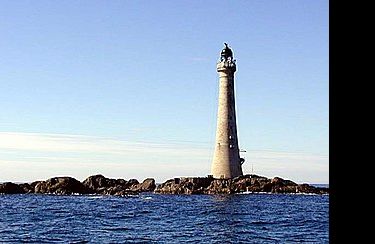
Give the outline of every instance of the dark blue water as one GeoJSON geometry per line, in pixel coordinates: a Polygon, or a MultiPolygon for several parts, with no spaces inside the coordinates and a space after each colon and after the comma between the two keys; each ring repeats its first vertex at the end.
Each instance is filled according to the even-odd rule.
{"type": "Polygon", "coordinates": [[[0,195],[0,242],[58,242],[65,243],[69,242],[126,243],[182,243],[186,242],[215,243],[291,243],[298,242],[321,243],[328,243],[328,195],[287,195],[265,194],[249,194],[225,196],[195,195],[191,196],[146,194],[132,197],[96,196],[64,196],[42,195],[0,195]]]}

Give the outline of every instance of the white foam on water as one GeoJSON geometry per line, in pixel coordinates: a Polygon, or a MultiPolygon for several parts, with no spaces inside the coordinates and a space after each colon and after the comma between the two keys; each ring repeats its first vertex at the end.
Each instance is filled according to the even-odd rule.
{"type": "Polygon", "coordinates": [[[90,196],[87,198],[92,199],[99,199],[105,197],[103,196],[90,196]]]}

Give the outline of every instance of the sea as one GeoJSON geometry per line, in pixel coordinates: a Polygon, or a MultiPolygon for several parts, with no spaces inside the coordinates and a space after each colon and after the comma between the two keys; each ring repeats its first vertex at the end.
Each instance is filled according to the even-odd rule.
{"type": "Polygon", "coordinates": [[[279,194],[251,194],[217,195],[164,195],[152,193],[144,193],[139,195],[120,197],[115,196],[77,195],[70,196],[26,194],[20,195],[0,195],[0,243],[158,243],[329,243],[329,195],[279,194]]]}

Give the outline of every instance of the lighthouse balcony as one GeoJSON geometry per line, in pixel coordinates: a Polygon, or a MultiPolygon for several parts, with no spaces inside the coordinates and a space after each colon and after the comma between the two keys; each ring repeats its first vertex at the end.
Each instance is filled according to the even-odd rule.
{"type": "Polygon", "coordinates": [[[235,60],[224,60],[226,61],[222,61],[217,64],[217,71],[229,71],[227,70],[234,72],[236,71],[236,67],[235,60]]]}

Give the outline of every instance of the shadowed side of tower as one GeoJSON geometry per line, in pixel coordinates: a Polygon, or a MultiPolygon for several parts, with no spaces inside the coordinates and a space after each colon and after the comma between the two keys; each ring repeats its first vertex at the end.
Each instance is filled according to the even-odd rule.
{"type": "Polygon", "coordinates": [[[233,52],[225,42],[225,47],[221,52],[220,60],[217,65],[217,71],[219,74],[219,98],[217,118],[217,125],[215,146],[215,150],[211,169],[211,173],[214,178],[231,178],[243,175],[241,163],[244,161],[240,158],[239,151],[236,121],[236,119],[234,85],[234,74],[236,70],[236,64],[233,58],[233,52]]]}

